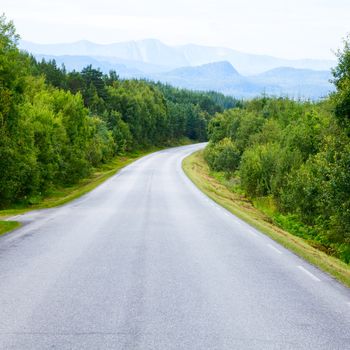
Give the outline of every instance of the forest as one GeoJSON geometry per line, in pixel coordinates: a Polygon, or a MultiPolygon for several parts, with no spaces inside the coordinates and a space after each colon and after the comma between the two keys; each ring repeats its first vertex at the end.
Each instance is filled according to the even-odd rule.
{"type": "Polygon", "coordinates": [[[89,65],[81,71],[67,72],[64,66],[58,67],[55,61],[37,61],[33,56],[18,49],[18,37],[14,24],[3,15],[0,20],[0,208],[6,208],[15,203],[30,203],[35,198],[43,196],[56,186],[71,185],[88,176],[94,168],[110,161],[113,157],[137,150],[143,150],[153,146],[171,146],[186,138],[192,142],[207,140],[207,125],[214,114],[240,105],[240,101],[214,92],[194,92],[176,89],[169,86],[141,80],[121,80],[115,71],[105,74],[89,65]]]}
{"type": "Polygon", "coordinates": [[[337,90],[326,98],[316,103],[305,101],[296,101],[285,98],[272,98],[265,96],[244,102],[241,106],[219,113],[209,122],[208,131],[210,142],[205,150],[204,157],[214,174],[223,174],[226,183],[231,190],[246,195],[258,208],[262,210],[279,226],[293,234],[302,237],[315,247],[350,264],[350,91],[350,40],[345,40],[343,49],[338,52],[338,65],[333,70],[333,81],[337,90]]]}

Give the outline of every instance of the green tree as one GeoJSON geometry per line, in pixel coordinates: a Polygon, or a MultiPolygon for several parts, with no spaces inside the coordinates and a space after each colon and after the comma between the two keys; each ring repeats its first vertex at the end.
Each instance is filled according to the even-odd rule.
{"type": "Polygon", "coordinates": [[[337,91],[333,95],[333,99],[335,106],[335,113],[342,126],[349,128],[350,118],[350,35],[344,41],[344,46],[342,50],[338,50],[337,55],[338,60],[338,64],[332,71],[334,77],[333,82],[335,84],[337,91]]]}
{"type": "Polygon", "coordinates": [[[250,197],[260,197],[272,194],[273,180],[276,175],[277,165],[278,160],[281,154],[281,150],[278,144],[274,143],[269,143],[267,144],[257,145],[249,148],[243,153],[240,168],[241,185],[242,187],[250,197]]]}
{"type": "Polygon", "coordinates": [[[234,142],[229,138],[225,138],[216,143],[210,142],[206,148],[204,154],[206,160],[211,168],[212,169],[218,171],[222,171],[231,176],[233,172],[237,170],[240,162],[240,152],[234,142]]]}

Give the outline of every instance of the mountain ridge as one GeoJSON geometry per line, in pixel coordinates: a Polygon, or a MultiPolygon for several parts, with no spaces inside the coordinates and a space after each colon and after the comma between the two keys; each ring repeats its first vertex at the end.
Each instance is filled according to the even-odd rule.
{"type": "Polygon", "coordinates": [[[90,64],[96,68],[100,68],[105,74],[114,69],[123,80],[132,78],[152,80],[170,84],[177,87],[195,90],[201,90],[205,91],[212,90],[239,98],[252,98],[264,93],[277,96],[288,96],[292,98],[300,98],[316,100],[326,96],[334,87],[330,84],[331,72],[287,67],[278,67],[253,76],[243,76],[227,61],[214,62],[197,66],[189,66],[172,69],[167,69],[142,62],[124,60],[115,58],[113,63],[108,60],[108,56],[101,60],[97,57],[81,56],[60,56],[36,55],[36,59],[55,60],[58,65],[65,64],[67,70],[80,70],[90,64]]]}
{"type": "Polygon", "coordinates": [[[239,74],[230,63],[224,61],[193,67],[187,67],[173,70],[163,74],[153,75],[148,78],[154,79],[180,87],[196,90],[213,90],[217,91],[240,98],[252,98],[265,93],[269,95],[280,96],[288,96],[292,98],[310,99],[314,100],[322,98],[329,94],[333,88],[329,81],[331,76],[330,71],[322,71],[284,67],[276,68],[254,76],[244,76],[239,74]]]}
{"type": "Polygon", "coordinates": [[[229,76],[240,76],[237,70],[227,61],[219,61],[196,66],[194,66],[177,68],[164,74],[169,75],[174,74],[178,76],[184,76],[188,77],[189,74],[194,73],[196,76],[196,78],[200,78],[202,76],[208,77],[209,76],[213,77],[213,78],[226,80],[229,76]]]}
{"type": "Polygon", "coordinates": [[[42,54],[59,56],[62,55],[71,55],[100,56],[111,57],[154,64],[169,70],[187,66],[195,66],[220,61],[229,61],[241,74],[248,75],[255,75],[271,69],[283,66],[321,70],[329,70],[336,62],[332,60],[304,59],[291,60],[267,55],[260,55],[241,52],[230,48],[205,46],[194,44],[189,44],[174,46],[168,45],[157,39],[144,39],[142,40],[127,41],[108,44],[98,44],[87,40],[83,40],[71,43],[45,44],[38,44],[27,41],[20,41],[20,48],[36,54],[42,54]]]}

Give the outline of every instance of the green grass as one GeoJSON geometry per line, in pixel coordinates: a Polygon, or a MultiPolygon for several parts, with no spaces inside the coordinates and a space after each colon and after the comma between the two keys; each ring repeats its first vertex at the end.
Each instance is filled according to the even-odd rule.
{"type": "MultiPolygon", "coordinates": [[[[308,244],[304,239],[295,236],[285,231],[273,224],[272,219],[264,212],[254,207],[253,203],[249,200],[241,193],[232,191],[235,185],[228,182],[217,174],[213,175],[203,157],[203,151],[198,151],[183,160],[183,166],[184,171],[194,184],[210,198],[249,224],[270,237],[288,249],[319,268],[328,273],[346,286],[350,287],[350,266],[336,258],[332,257],[308,244]]],[[[260,207],[273,209],[269,203],[257,203],[260,207]]]]}
{"type": "Polygon", "coordinates": [[[0,221],[0,236],[17,228],[21,225],[19,222],[13,221],[0,221]]]}

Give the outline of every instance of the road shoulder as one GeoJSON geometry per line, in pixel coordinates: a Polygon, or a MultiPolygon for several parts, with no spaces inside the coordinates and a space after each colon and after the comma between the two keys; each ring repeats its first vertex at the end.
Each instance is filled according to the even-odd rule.
{"type": "Polygon", "coordinates": [[[198,151],[185,158],[183,161],[182,166],[185,173],[196,186],[210,198],[220,205],[228,210],[235,215],[288,249],[299,256],[330,275],[345,285],[350,287],[350,266],[333,257],[329,256],[309,245],[306,241],[287,232],[274,225],[269,218],[256,208],[243,196],[232,192],[217,180],[210,175],[210,171],[203,157],[203,151],[198,151]]]}

